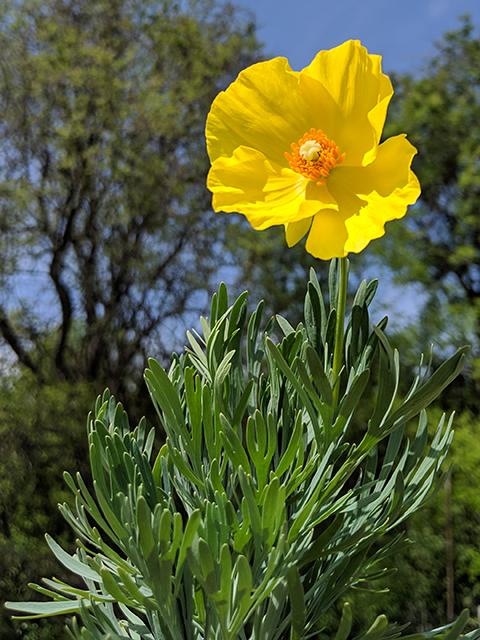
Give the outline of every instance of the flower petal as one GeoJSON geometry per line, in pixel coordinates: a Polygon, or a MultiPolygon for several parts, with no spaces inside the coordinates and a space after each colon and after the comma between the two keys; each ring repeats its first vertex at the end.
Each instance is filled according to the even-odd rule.
{"type": "Polygon", "coordinates": [[[285,224],[286,241],[289,247],[291,247],[298,243],[308,232],[312,224],[313,218],[306,218],[298,221],[285,224]]]}
{"type": "Polygon", "coordinates": [[[335,215],[333,211],[321,211],[315,216],[306,247],[312,255],[324,259],[344,256],[351,252],[359,252],[373,239],[380,237],[385,234],[384,225],[387,221],[404,217],[408,204],[413,204],[420,194],[420,187],[417,179],[410,167],[411,161],[417,150],[406,140],[405,134],[388,139],[379,147],[376,160],[366,167],[337,167],[328,178],[328,188],[339,204],[339,212],[335,215]]]}
{"type": "Polygon", "coordinates": [[[248,147],[241,146],[236,149],[231,157],[219,157],[213,163],[208,176],[207,186],[213,193],[213,207],[215,211],[236,212],[244,214],[255,229],[263,229],[275,225],[288,223],[312,217],[321,207],[339,208],[326,187],[319,187],[288,168],[284,168],[269,162],[261,152],[248,147]]]}
{"type": "Polygon", "coordinates": [[[360,215],[354,215],[347,219],[346,224],[348,235],[348,240],[345,247],[348,252],[360,252],[372,239],[381,237],[385,234],[384,224],[389,221],[401,218],[406,214],[408,205],[414,204],[418,198],[421,191],[418,179],[410,167],[411,161],[417,150],[407,141],[405,136],[401,135],[389,139],[379,146],[376,161],[367,167],[364,190],[369,183],[371,192],[361,197],[369,203],[360,211],[360,215]]]}
{"type": "Polygon", "coordinates": [[[306,250],[315,257],[325,260],[329,260],[334,257],[344,257],[348,253],[345,249],[345,245],[348,238],[345,223],[345,219],[341,213],[325,209],[320,211],[315,215],[306,244],[306,250]]]}
{"type": "Polygon", "coordinates": [[[349,41],[331,50],[319,52],[311,64],[300,73],[299,89],[315,116],[314,126],[321,129],[339,146],[341,153],[346,152],[344,166],[366,165],[374,160],[377,146],[380,139],[386,115],[386,111],[393,92],[390,80],[381,70],[381,57],[369,54],[359,41],[349,41]]]}
{"type": "Polygon", "coordinates": [[[207,121],[206,128],[207,148],[211,161],[223,156],[230,157],[235,149],[240,146],[247,146],[260,150],[270,159],[283,166],[289,166],[283,154],[290,151],[290,144],[299,140],[312,126],[312,115],[309,108],[298,89],[298,73],[293,72],[285,58],[277,58],[253,65],[240,73],[236,81],[229,86],[226,91],[219,94],[213,102],[207,121]]]}

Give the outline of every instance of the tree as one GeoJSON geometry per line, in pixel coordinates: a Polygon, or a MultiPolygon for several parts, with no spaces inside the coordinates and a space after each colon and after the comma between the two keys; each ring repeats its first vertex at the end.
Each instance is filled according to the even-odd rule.
{"type": "MultiPolygon", "coordinates": [[[[480,39],[468,17],[463,17],[461,27],[446,34],[437,47],[438,51],[419,77],[408,75],[394,77],[395,94],[385,134],[389,136],[406,131],[410,140],[419,149],[412,165],[422,185],[422,194],[419,202],[400,223],[392,222],[383,242],[372,245],[373,250],[402,283],[415,283],[421,287],[424,303],[418,322],[400,337],[400,341],[427,347],[432,341],[445,352],[466,341],[473,342],[473,355],[469,359],[466,371],[441,399],[440,408],[464,411],[456,421],[456,433],[452,447],[452,469],[453,579],[455,612],[466,606],[474,613],[477,603],[480,568],[478,549],[479,530],[478,475],[478,438],[480,326],[480,39]]],[[[415,542],[412,552],[405,554],[399,564],[398,580],[392,588],[393,610],[386,609],[391,616],[402,610],[417,628],[427,628],[446,616],[447,607],[446,526],[448,519],[445,493],[441,491],[429,508],[429,516],[409,521],[408,534],[415,542]]]]}
{"type": "MultiPolygon", "coordinates": [[[[46,571],[46,548],[33,541],[46,529],[62,538],[66,525],[57,515],[56,503],[64,498],[61,470],[85,465],[86,453],[83,446],[84,415],[96,394],[108,385],[138,418],[144,387],[142,377],[146,352],[163,360],[176,344],[183,344],[180,319],[203,303],[201,296],[224,257],[217,250],[224,218],[213,215],[205,182],[208,165],[203,136],[205,118],[213,97],[244,67],[260,55],[253,20],[229,4],[214,0],[175,2],[168,0],[7,0],[0,4],[0,330],[2,345],[0,355],[0,600],[21,595],[21,585],[46,571]]],[[[23,632],[18,625],[14,629],[2,607],[0,625],[1,640],[23,632]]],[[[32,639],[61,637],[51,627],[24,631],[32,639]]]]}
{"type": "Polygon", "coordinates": [[[100,380],[122,396],[137,394],[146,350],[162,359],[179,341],[177,319],[200,304],[198,292],[209,287],[209,278],[220,266],[215,249],[222,220],[210,212],[210,197],[204,185],[208,166],[203,133],[206,114],[214,96],[241,68],[255,60],[259,51],[252,19],[241,15],[232,5],[210,0],[193,0],[187,3],[151,0],[25,0],[4,2],[0,14],[1,77],[0,160],[0,334],[19,362],[42,380],[88,381],[100,380]]]}
{"type": "MultiPolygon", "coordinates": [[[[427,302],[422,315],[422,324],[428,328],[428,340],[432,340],[432,326],[436,326],[444,342],[452,324],[452,315],[457,318],[456,330],[461,329],[474,343],[477,358],[480,335],[480,36],[476,36],[470,19],[465,16],[459,29],[447,33],[437,46],[438,54],[429,62],[421,78],[408,75],[394,77],[395,94],[386,135],[408,130],[408,137],[418,150],[413,166],[422,186],[421,201],[409,213],[407,224],[392,224],[384,242],[374,245],[377,251],[395,273],[404,281],[420,283],[424,288],[427,302]],[[448,304],[447,322],[438,322],[442,317],[448,304]]],[[[478,394],[478,388],[469,400],[474,401],[478,394]]]]}

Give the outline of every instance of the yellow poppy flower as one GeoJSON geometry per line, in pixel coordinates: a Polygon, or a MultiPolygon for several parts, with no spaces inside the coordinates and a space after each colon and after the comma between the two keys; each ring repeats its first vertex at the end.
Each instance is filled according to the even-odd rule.
{"type": "Polygon", "coordinates": [[[359,41],[349,41],[335,49],[319,52],[311,64],[300,72],[294,72],[284,57],[256,64],[244,70],[234,82],[214,100],[206,124],[207,149],[212,163],[207,184],[213,195],[213,210],[243,213],[255,229],[264,229],[273,225],[284,224],[288,246],[293,246],[308,233],[306,248],[312,255],[325,260],[361,251],[370,241],[383,235],[385,222],[403,217],[409,204],[414,204],[420,193],[419,183],[410,166],[416,150],[402,134],[379,144],[388,105],[393,92],[390,80],[381,70],[381,56],[369,54],[359,41]]]}

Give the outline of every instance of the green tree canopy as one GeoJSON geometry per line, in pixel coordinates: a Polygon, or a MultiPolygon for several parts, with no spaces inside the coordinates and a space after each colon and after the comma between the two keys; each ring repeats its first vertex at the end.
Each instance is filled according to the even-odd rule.
{"type": "MultiPolygon", "coordinates": [[[[197,292],[209,287],[211,277],[226,258],[218,249],[225,218],[213,214],[205,181],[209,166],[204,141],[204,121],[213,98],[242,68],[256,60],[260,50],[251,16],[220,0],[5,0],[0,3],[0,339],[0,564],[0,601],[21,593],[24,583],[46,571],[46,548],[37,541],[45,529],[61,538],[67,524],[58,517],[56,503],[65,499],[61,472],[65,467],[72,471],[86,460],[83,439],[85,410],[97,393],[108,385],[129,407],[133,416],[140,412],[145,354],[162,358],[183,341],[179,320],[204,303],[197,292]]],[[[0,612],[0,639],[8,640],[18,634],[37,640],[65,636],[51,627],[36,630],[13,626],[3,606],[0,612]]]]}
{"type": "Polygon", "coordinates": [[[212,213],[205,181],[208,166],[203,133],[206,115],[213,98],[242,68],[256,59],[259,49],[253,21],[231,5],[213,0],[174,2],[167,0],[6,0],[0,10],[0,297],[0,334],[20,363],[41,377],[72,381],[102,380],[123,396],[139,382],[146,349],[160,358],[182,340],[175,332],[177,318],[200,305],[198,291],[208,287],[210,276],[220,267],[222,251],[216,251],[221,220],[212,213]]]}
{"type": "Polygon", "coordinates": [[[407,131],[410,141],[419,149],[413,165],[422,186],[421,200],[400,223],[392,223],[382,243],[376,243],[375,248],[382,258],[403,281],[416,282],[424,286],[427,298],[422,321],[428,329],[428,340],[432,340],[432,326],[438,325],[445,303],[450,304],[447,319],[438,329],[445,334],[452,325],[452,312],[457,311],[457,340],[459,326],[477,341],[480,337],[480,39],[468,17],[464,17],[459,29],[447,33],[437,47],[438,53],[431,59],[420,78],[408,75],[394,77],[395,94],[386,134],[391,134],[407,131]]]}
{"type": "Polygon", "coordinates": [[[429,508],[430,512],[408,522],[408,534],[415,543],[399,564],[398,580],[392,588],[391,598],[392,616],[401,610],[416,628],[427,628],[446,616],[449,607],[458,612],[464,605],[476,610],[480,582],[478,490],[479,424],[480,286],[480,36],[468,17],[463,17],[459,28],[447,33],[437,45],[437,52],[420,75],[393,76],[395,95],[389,114],[386,136],[404,132],[419,151],[412,164],[422,186],[421,198],[402,221],[390,223],[383,240],[370,246],[401,283],[416,283],[422,292],[424,305],[417,323],[399,337],[400,342],[426,346],[433,341],[437,351],[454,347],[467,340],[472,342],[473,350],[465,372],[440,400],[441,409],[464,411],[456,420],[456,433],[452,448],[453,459],[450,507],[448,493],[440,492],[429,508]],[[453,588],[447,598],[447,563],[453,588]],[[451,559],[447,553],[447,541],[449,534],[451,549],[451,559]]]}

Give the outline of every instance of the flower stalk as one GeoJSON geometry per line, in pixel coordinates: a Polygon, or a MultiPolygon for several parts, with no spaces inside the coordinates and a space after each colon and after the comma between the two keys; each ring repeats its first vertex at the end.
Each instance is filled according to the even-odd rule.
{"type": "Polygon", "coordinates": [[[345,312],[346,308],[346,299],[348,283],[348,259],[345,257],[340,259],[337,274],[338,279],[337,302],[337,314],[334,352],[333,369],[333,409],[338,405],[340,386],[340,375],[343,357],[344,337],[345,312]]]}

